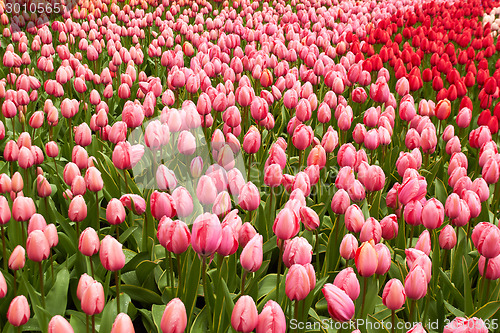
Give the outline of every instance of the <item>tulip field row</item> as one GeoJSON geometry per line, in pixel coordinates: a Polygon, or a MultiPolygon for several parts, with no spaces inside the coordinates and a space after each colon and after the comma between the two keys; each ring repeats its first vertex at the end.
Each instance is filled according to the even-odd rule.
{"type": "Polygon", "coordinates": [[[31,332],[58,333],[305,332],[414,332],[500,332],[500,155],[498,151],[500,108],[500,2],[489,0],[268,0],[0,0],[0,219],[2,255],[0,262],[0,333],[31,332]]]}

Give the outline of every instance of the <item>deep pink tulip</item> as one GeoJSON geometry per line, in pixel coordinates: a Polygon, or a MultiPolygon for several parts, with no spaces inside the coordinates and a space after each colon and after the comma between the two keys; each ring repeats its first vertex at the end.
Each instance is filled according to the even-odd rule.
{"type": "Polygon", "coordinates": [[[381,219],[380,224],[382,231],[382,237],[386,240],[390,240],[396,237],[397,237],[399,227],[397,217],[395,214],[391,214],[381,219]]]}
{"type": "Polygon", "coordinates": [[[478,263],[478,270],[481,275],[490,280],[496,280],[500,278],[500,254],[499,256],[492,258],[491,257],[488,261],[488,265],[486,271],[486,275],[484,275],[485,271],[484,271],[486,259],[484,256],[481,256],[478,263]]]}
{"type": "Polygon", "coordinates": [[[345,216],[344,220],[346,225],[346,228],[350,231],[355,233],[360,232],[365,222],[365,219],[360,207],[354,204],[350,206],[349,206],[345,212],[345,216]]]}
{"type": "Polygon", "coordinates": [[[323,286],[322,291],[327,301],[328,305],[328,311],[331,317],[335,320],[340,322],[344,322],[348,321],[353,318],[355,310],[354,304],[351,298],[341,289],[332,284],[328,283],[323,286]]]}
{"type": "Polygon", "coordinates": [[[166,249],[171,252],[178,254],[182,253],[186,251],[191,241],[191,234],[188,227],[184,222],[178,220],[172,221],[169,217],[164,216],[159,222],[158,227],[157,237],[161,245],[166,249]]]}
{"type": "Polygon", "coordinates": [[[260,194],[258,188],[252,182],[248,182],[243,186],[239,190],[238,202],[239,206],[244,210],[251,211],[255,210],[259,207],[260,203],[260,194]]]}
{"type": "Polygon", "coordinates": [[[150,203],[151,211],[153,217],[158,220],[165,216],[172,218],[176,215],[176,209],[175,202],[171,195],[164,192],[160,192],[155,190],[151,195],[150,199],[150,203]]]}
{"type": "Polygon", "coordinates": [[[221,225],[219,220],[215,214],[205,213],[198,216],[195,220],[193,224],[191,239],[191,244],[195,252],[202,256],[208,256],[214,253],[218,248],[221,242],[222,234],[221,236],[222,230],[221,225]]]}

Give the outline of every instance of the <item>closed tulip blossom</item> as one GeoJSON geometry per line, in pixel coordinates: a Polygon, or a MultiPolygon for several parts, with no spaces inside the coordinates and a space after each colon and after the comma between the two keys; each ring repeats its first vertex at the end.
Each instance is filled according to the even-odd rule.
{"type": "Polygon", "coordinates": [[[343,238],[341,242],[339,251],[341,256],[346,260],[354,259],[358,248],[358,242],[356,238],[351,234],[346,234],[343,238]]]}
{"type": "Polygon", "coordinates": [[[96,231],[92,228],[88,226],[80,235],[78,248],[80,252],[86,256],[91,256],[99,252],[100,245],[100,241],[96,231]]]}
{"type": "Polygon", "coordinates": [[[382,298],[383,304],[388,308],[393,311],[399,309],[404,305],[406,298],[406,294],[403,285],[400,280],[396,279],[390,279],[386,284],[383,291],[382,298]]]}
{"type": "Polygon", "coordinates": [[[125,313],[119,313],[115,319],[111,331],[111,333],[134,333],[135,331],[131,318],[125,313]]]}
{"type": "Polygon", "coordinates": [[[205,213],[198,216],[195,220],[193,224],[191,238],[191,244],[195,252],[204,257],[209,256],[217,250],[220,244],[222,235],[222,230],[220,222],[218,218],[215,214],[205,213]]]}
{"type": "Polygon", "coordinates": [[[426,202],[422,209],[421,215],[422,223],[426,228],[431,229],[435,229],[440,227],[444,220],[444,208],[442,204],[436,198],[432,198],[426,202]]]}
{"type": "Polygon", "coordinates": [[[310,291],[310,282],[309,277],[306,270],[304,266],[297,264],[295,264],[290,267],[286,277],[285,288],[285,292],[291,301],[296,300],[300,301],[306,298],[310,291]]]}
{"type": "Polygon", "coordinates": [[[7,313],[7,319],[11,325],[16,326],[14,327],[19,327],[27,323],[30,317],[30,308],[27,299],[23,294],[14,298],[10,303],[7,313]]]}
{"type": "Polygon", "coordinates": [[[157,237],[160,243],[164,248],[173,253],[178,254],[184,253],[187,249],[191,241],[191,234],[188,227],[184,222],[177,220],[173,221],[167,217],[163,217],[158,224],[158,228],[157,237]]]}
{"type": "Polygon", "coordinates": [[[258,317],[258,321],[256,329],[256,333],[271,333],[269,332],[278,333],[285,333],[287,328],[286,319],[282,309],[278,303],[272,300],[268,300],[258,317]]]}
{"type": "Polygon", "coordinates": [[[377,269],[378,265],[378,255],[375,249],[373,241],[365,242],[357,249],[355,257],[355,264],[359,274],[364,277],[368,277],[374,274],[377,269]]]}
{"type": "Polygon", "coordinates": [[[334,280],[333,284],[341,289],[346,292],[349,297],[354,301],[358,298],[360,291],[360,285],[358,280],[354,271],[351,267],[347,267],[341,271],[337,275],[334,280]]]}
{"type": "Polygon", "coordinates": [[[104,291],[102,284],[95,280],[90,282],[84,290],[81,297],[81,305],[83,312],[90,316],[101,313],[103,309],[105,304],[104,291]]]}
{"type": "Polygon", "coordinates": [[[238,332],[248,333],[253,331],[256,327],[258,323],[258,314],[256,306],[254,300],[249,296],[243,294],[238,300],[234,306],[231,317],[231,324],[234,329],[238,332]]]}
{"type": "Polygon", "coordinates": [[[109,235],[107,235],[101,242],[99,253],[100,259],[102,264],[104,268],[110,271],[117,271],[124,267],[125,261],[125,255],[122,249],[122,244],[117,241],[116,239],[109,235]]]}
{"type": "Polygon", "coordinates": [[[245,246],[241,253],[240,258],[240,262],[242,266],[246,271],[251,272],[255,272],[261,267],[263,258],[262,239],[262,235],[256,234],[245,246]]]}
{"type": "Polygon", "coordinates": [[[125,219],[126,215],[125,209],[121,201],[115,198],[112,198],[108,203],[106,210],[106,218],[108,222],[112,225],[117,225],[123,223],[125,219]]]}
{"type": "Polygon", "coordinates": [[[306,239],[302,237],[296,237],[285,243],[285,246],[283,254],[283,261],[286,267],[290,268],[293,264],[297,264],[304,265],[311,262],[312,258],[312,247],[306,239]]]}
{"type": "Polygon", "coordinates": [[[185,307],[182,301],[178,298],[174,298],[168,303],[162,316],[160,328],[161,328],[162,333],[183,333],[186,328],[187,324],[187,316],[185,307]]]}
{"type": "Polygon", "coordinates": [[[410,271],[407,276],[404,283],[405,287],[405,292],[408,298],[413,300],[417,300],[422,298],[426,295],[427,291],[427,277],[425,272],[421,266],[415,265],[410,271]]]}
{"type": "Polygon", "coordinates": [[[324,285],[322,290],[328,305],[328,311],[332,319],[336,320],[334,321],[345,322],[350,320],[354,317],[355,308],[354,304],[351,298],[342,289],[332,284],[328,283],[324,285]]]}
{"type": "Polygon", "coordinates": [[[65,332],[69,333],[73,333],[74,331],[72,327],[68,321],[63,317],[59,315],[55,315],[50,321],[48,327],[48,332],[51,333],[61,333],[65,332]]]}

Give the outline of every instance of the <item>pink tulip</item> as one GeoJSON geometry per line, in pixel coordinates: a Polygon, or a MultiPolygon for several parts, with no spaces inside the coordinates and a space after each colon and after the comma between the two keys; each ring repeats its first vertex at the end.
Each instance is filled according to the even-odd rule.
{"type": "Polygon", "coordinates": [[[441,202],[439,202],[436,198],[432,198],[426,202],[422,209],[421,216],[422,223],[426,228],[431,229],[435,229],[440,227],[444,220],[444,208],[441,202]]]}
{"type": "Polygon", "coordinates": [[[100,259],[103,266],[106,270],[113,271],[117,271],[123,268],[125,264],[125,255],[122,249],[122,244],[117,241],[113,236],[107,235],[101,242],[99,253],[100,259]]]}
{"type": "Polygon", "coordinates": [[[90,316],[101,313],[103,309],[105,304],[104,291],[102,284],[95,280],[90,282],[83,292],[81,298],[81,305],[83,312],[90,316]]]}
{"type": "Polygon", "coordinates": [[[77,195],[71,200],[68,211],[68,216],[70,220],[76,222],[80,222],[84,220],[87,216],[87,206],[84,199],[82,195],[77,195]]]}
{"type": "Polygon", "coordinates": [[[439,243],[441,248],[443,249],[450,250],[455,247],[455,246],[457,242],[457,237],[454,229],[451,225],[447,225],[440,231],[439,238],[439,243]]]}
{"type": "Polygon", "coordinates": [[[273,231],[276,235],[278,239],[286,240],[291,238],[297,234],[300,228],[298,217],[292,210],[288,208],[283,208],[277,215],[274,222],[273,227],[273,231]]]}
{"type": "Polygon", "coordinates": [[[299,301],[305,299],[311,290],[309,277],[305,267],[299,264],[294,264],[289,269],[286,277],[285,288],[285,292],[291,301],[296,300],[299,301]]]}
{"type": "Polygon", "coordinates": [[[4,277],[2,273],[0,271],[0,298],[4,298],[7,294],[7,284],[4,277]]]}
{"type": "Polygon", "coordinates": [[[125,209],[121,201],[115,198],[112,198],[108,203],[106,210],[106,218],[108,222],[112,225],[117,225],[123,223],[126,217],[126,214],[125,209]]]}
{"type": "Polygon", "coordinates": [[[10,324],[16,327],[22,326],[22,325],[26,324],[30,317],[30,308],[27,299],[23,294],[14,298],[10,303],[9,308],[7,314],[7,318],[10,324]]]}
{"type": "Polygon", "coordinates": [[[120,313],[116,317],[111,330],[111,333],[135,333],[135,330],[132,321],[129,316],[125,313],[120,313]]]}
{"type": "Polygon", "coordinates": [[[500,278],[500,254],[499,256],[492,258],[491,257],[488,261],[486,272],[484,271],[485,266],[486,258],[483,256],[480,257],[478,264],[478,270],[481,275],[482,276],[490,280],[496,280],[500,278]]]}
{"type": "Polygon", "coordinates": [[[399,227],[397,217],[395,214],[391,214],[381,219],[380,224],[382,231],[382,237],[387,240],[393,239],[393,238],[397,237],[399,227]]]}
{"type": "Polygon", "coordinates": [[[141,215],[145,212],[146,208],[146,204],[145,200],[141,196],[134,194],[124,194],[120,199],[120,200],[124,207],[128,208],[130,210],[135,214],[137,215],[141,215]]]}
{"type": "Polygon", "coordinates": [[[10,270],[16,271],[24,267],[26,258],[25,259],[26,255],[25,250],[21,245],[17,245],[12,252],[9,258],[8,265],[10,270]]]}
{"type": "Polygon", "coordinates": [[[426,295],[427,291],[427,277],[425,272],[421,266],[415,265],[410,271],[407,276],[404,283],[405,287],[405,292],[408,298],[413,300],[417,300],[422,298],[426,295]]]}
{"type": "Polygon", "coordinates": [[[341,289],[333,284],[328,283],[323,286],[322,291],[328,304],[328,311],[331,317],[335,320],[340,322],[344,322],[348,321],[353,318],[355,310],[354,304],[351,298],[341,289]]]}
{"type": "Polygon", "coordinates": [[[32,198],[28,197],[19,196],[14,199],[12,210],[12,217],[17,221],[28,221],[32,215],[36,213],[36,208],[32,198]]]}
{"type": "Polygon", "coordinates": [[[159,222],[158,227],[157,237],[163,247],[169,251],[177,254],[184,253],[187,249],[191,241],[191,234],[187,225],[183,222],[178,220],[174,221],[170,220],[168,217],[164,216],[159,222]]]}
{"type": "Polygon", "coordinates": [[[367,277],[372,276],[376,272],[378,265],[378,255],[373,242],[371,241],[362,243],[360,247],[357,249],[355,257],[355,264],[357,269],[360,276],[367,277]]]}
{"type": "Polygon", "coordinates": [[[79,244],[78,248],[80,252],[86,256],[91,256],[99,252],[100,244],[99,238],[96,231],[92,228],[88,226],[80,235],[79,240],[79,244]]]}
{"type": "Polygon", "coordinates": [[[187,324],[187,316],[185,307],[182,301],[178,298],[174,298],[168,303],[162,316],[161,323],[160,328],[161,326],[162,333],[183,333],[186,328],[187,324]]]}
{"type": "Polygon", "coordinates": [[[214,182],[212,178],[206,175],[204,175],[199,179],[196,192],[198,200],[204,205],[213,204],[216,198],[217,194],[217,190],[214,182]]]}
{"type": "Polygon", "coordinates": [[[169,194],[164,192],[160,192],[155,190],[151,195],[150,200],[150,204],[151,212],[153,217],[158,220],[165,216],[172,218],[176,215],[176,208],[174,199],[169,194]]]}
{"type": "Polygon", "coordinates": [[[219,220],[215,214],[205,213],[198,216],[195,220],[193,224],[191,239],[191,244],[195,252],[202,256],[208,256],[214,253],[218,248],[221,242],[221,236],[222,229],[219,220]]]}
{"type": "Polygon", "coordinates": [[[346,225],[346,228],[350,231],[355,233],[360,232],[365,222],[365,219],[361,210],[356,204],[349,206],[345,212],[345,216],[344,220],[346,225]]]}
{"type": "Polygon", "coordinates": [[[359,297],[360,289],[360,285],[358,280],[354,271],[351,267],[347,267],[338,273],[334,280],[333,284],[342,290],[354,301],[359,297]]]}
{"type": "Polygon", "coordinates": [[[358,242],[356,238],[351,234],[346,234],[343,238],[341,242],[339,251],[341,256],[346,260],[354,259],[355,257],[356,252],[358,248],[358,242]]]}
{"type": "Polygon", "coordinates": [[[34,230],[29,234],[27,239],[26,246],[27,254],[29,259],[36,262],[40,262],[48,258],[50,254],[50,246],[48,241],[44,233],[40,230],[34,230]]]}
{"type": "Polygon", "coordinates": [[[303,265],[311,263],[313,251],[312,252],[312,247],[306,239],[302,237],[296,237],[286,242],[283,254],[283,261],[286,267],[290,268],[294,264],[298,264],[303,265]]]}
{"type": "Polygon", "coordinates": [[[399,309],[404,305],[406,298],[406,294],[403,285],[400,280],[396,279],[390,279],[386,284],[384,288],[382,296],[382,300],[385,306],[391,310],[395,310],[399,309]]]}
{"type": "Polygon", "coordinates": [[[51,333],[74,333],[74,331],[72,327],[68,321],[63,317],[59,315],[55,315],[50,321],[48,327],[48,332],[51,333]]]}
{"type": "Polygon", "coordinates": [[[256,234],[245,246],[240,256],[240,262],[242,266],[246,271],[251,272],[256,272],[261,266],[263,258],[262,249],[262,235],[256,234]]]}
{"type": "Polygon", "coordinates": [[[252,332],[256,327],[258,323],[258,317],[259,317],[256,306],[254,301],[251,297],[247,295],[242,295],[238,300],[234,306],[231,317],[231,324],[234,329],[238,332],[242,332],[247,333],[252,332]]]}
{"type": "Polygon", "coordinates": [[[260,194],[258,189],[252,182],[248,182],[240,188],[239,191],[238,203],[242,209],[249,211],[255,210],[259,207],[260,203],[260,194]]]}

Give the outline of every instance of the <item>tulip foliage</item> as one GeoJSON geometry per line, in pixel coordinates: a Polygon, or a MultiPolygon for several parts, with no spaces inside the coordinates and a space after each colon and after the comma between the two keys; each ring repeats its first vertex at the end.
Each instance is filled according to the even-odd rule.
{"type": "Polygon", "coordinates": [[[485,0],[385,1],[290,0],[256,1],[161,0],[36,2],[0,0],[0,151],[0,219],[2,255],[0,262],[0,331],[5,332],[253,332],[498,332],[500,323],[500,231],[499,225],[500,184],[499,124],[500,112],[500,3],[485,0]]]}

